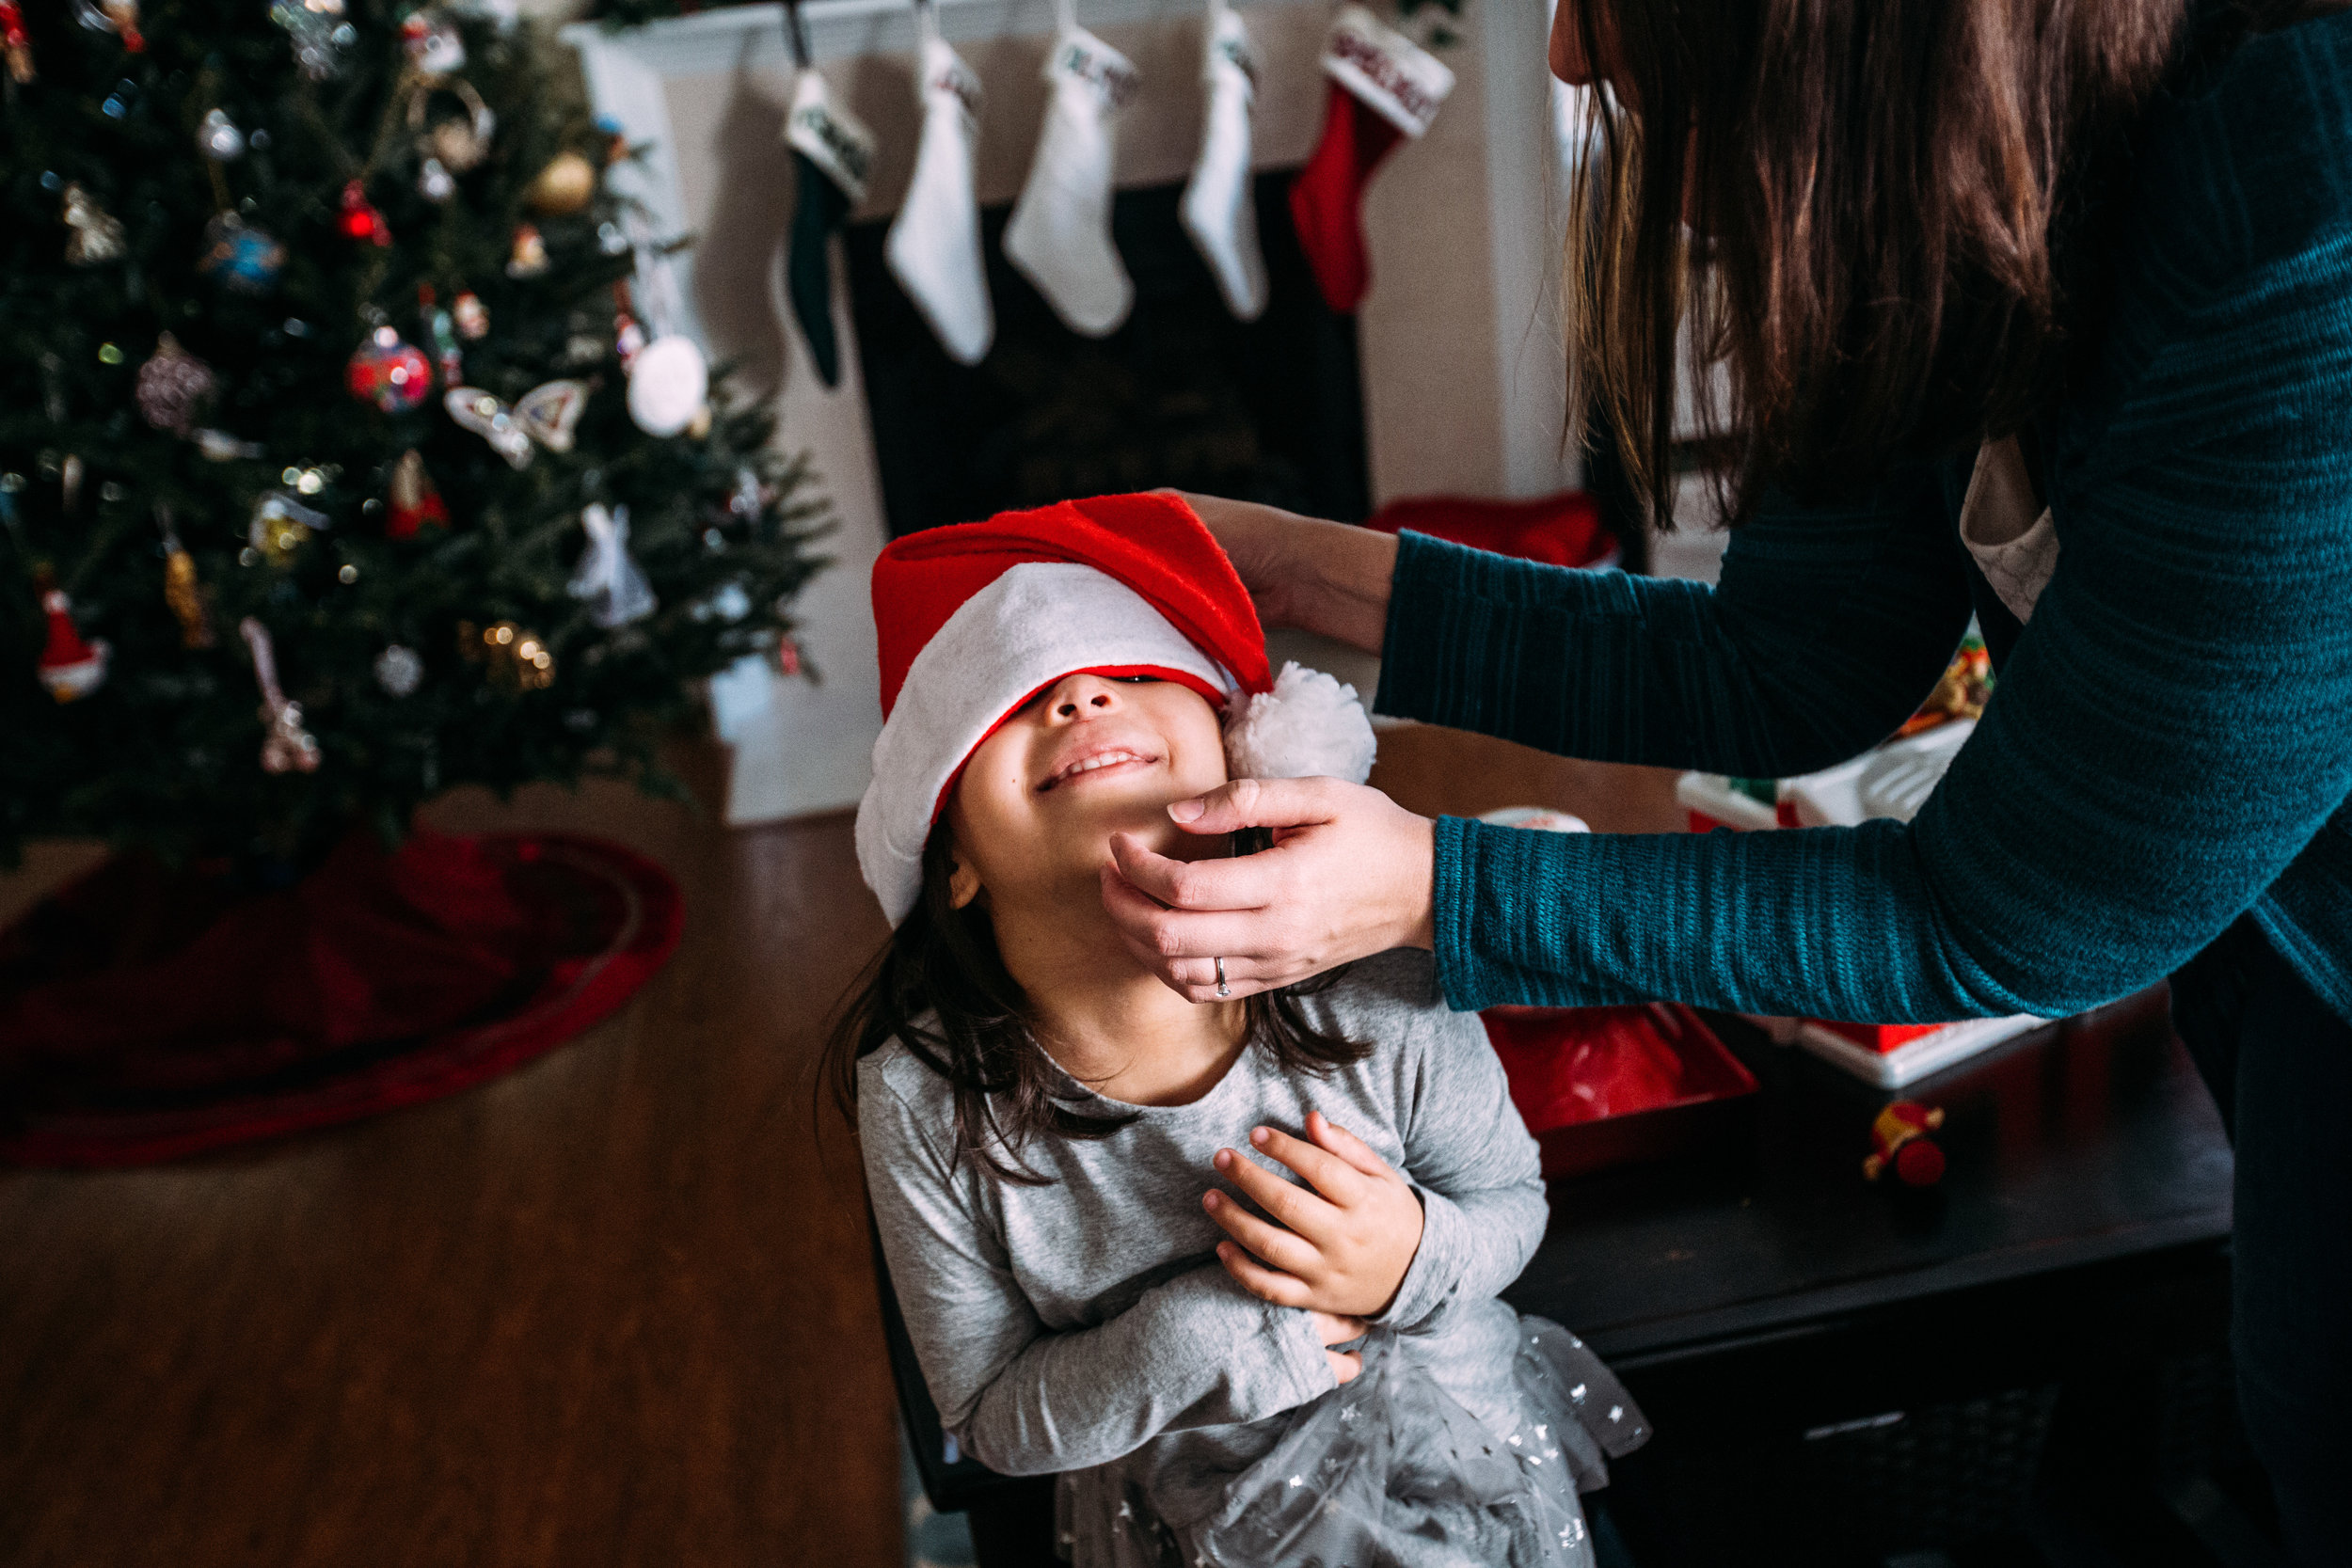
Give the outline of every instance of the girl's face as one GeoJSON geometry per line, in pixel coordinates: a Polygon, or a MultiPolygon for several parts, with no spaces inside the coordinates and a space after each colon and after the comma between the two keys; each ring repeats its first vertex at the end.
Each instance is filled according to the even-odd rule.
{"type": "Polygon", "coordinates": [[[1181,683],[1147,677],[1112,677],[1083,673],[1065,676],[1023,706],[973,752],[948,806],[957,866],[952,885],[958,908],[986,889],[993,901],[1062,897],[1074,880],[1090,884],[1109,857],[1107,839],[1114,831],[1136,832],[1164,853],[1178,835],[1164,810],[1168,803],[1206,792],[1228,781],[1218,714],[1206,699],[1181,683]]]}

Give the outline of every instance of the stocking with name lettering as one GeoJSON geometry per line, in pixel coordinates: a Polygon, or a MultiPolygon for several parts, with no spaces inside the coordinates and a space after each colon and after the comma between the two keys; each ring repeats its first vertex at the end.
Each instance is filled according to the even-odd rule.
{"type": "Polygon", "coordinates": [[[812,68],[800,71],[785,137],[792,153],[798,193],[787,256],[787,282],[793,311],[806,340],[819,377],[828,388],[839,384],[839,353],[833,313],[832,244],[850,210],[864,195],[875,143],[869,132],[833,101],[824,77],[812,68]]]}
{"type": "Polygon", "coordinates": [[[1320,292],[1334,312],[1354,313],[1369,288],[1370,270],[1359,208],[1372,175],[1401,141],[1422,135],[1454,83],[1453,71],[1406,36],[1382,23],[1361,5],[1343,7],[1327,32],[1322,64],[1330,84],[1327,119],[1319,144],[1290,190],[1293,221],[1320,292]]]}

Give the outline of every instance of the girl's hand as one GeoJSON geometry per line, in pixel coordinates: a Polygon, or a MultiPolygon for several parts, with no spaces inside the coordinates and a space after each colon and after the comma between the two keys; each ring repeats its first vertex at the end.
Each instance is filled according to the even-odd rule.
{"type": "Polygon", "coordinates": [[[1316,1311],[1311,1313],[1329,1365],[1338,1383],[1344,1384],[1359,1373],[1361,1367],[1361,1352],[1340,1352],[1329,1347],[1359,1339],[1367,1331],[1367,1326],[1361,1319],[1316,1311]]]}
{"type": "Polygon", "coordinates": [[[1228,1148],[1217,1151],[1214,1164],[1277,1223],[1251,1214],[1233,1199],[1213,1190],[1203,1196],[1204,1208],[1233,1240],[1218,1243],[1217,1256],[1230,1274],[1254,1294],[1271,1303],[1356,1318],[1374,1316],[1390,1306],[1416,1255],[1424,1224],[1420,1201],[1408,1184],[1354,1135],[1310,1112],[1307,1143],[1263,1126],[1251,1132],[1252,1147],[1305,1178],[1314,1189],[1308,1192],[1228,1148]]]}
{"type": "Polygon", "coordinates": [[[1228,996],[1242,996],[1293,983],[1343,963],[1401,946],[1433,947],[1434,825],[1372,787],[1322,779],[1235,780],[1198,799],[1171,803],[1168,814],[1187,833],[1216,835],[1252,826],[1274,829],[1274,847],[1248,857],[1185,862],[1160,855],[1131,832],[1111,834],[1112,860],[1100,873],[1104,905],[1135,956],[1179,993],[1197,1003],[1219,1000],[1217,960],[1222,959],[1228,996]]]}

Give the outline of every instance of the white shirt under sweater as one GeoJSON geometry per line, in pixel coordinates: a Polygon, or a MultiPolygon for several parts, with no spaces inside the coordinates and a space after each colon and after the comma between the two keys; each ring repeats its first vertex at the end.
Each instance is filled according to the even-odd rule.
{"type": "Polygon", "coordinates": [[[1220,1230],[1199,1201],[1217,1178],[1210,1160],[1219,1147],[1248,1151],[1248,1130],[1262,1123],[1301,1135],[1311,1108],[1350,1130],[1413,1182],[1425,1209],[1424,1237],[1384,1322],[1404,1334],[1444,1388],[1481,1418],[1508,1402],[1518,1315],[1494,1298],[1533,1255],[1548,1218],[1538,1159],[1478,1018],[1443,1007],[1428,953],[1396,952],[1360,962],[1304,1007],[1319,1025],[1375,1046],[1369,1057],[1321,1079],[1276,1070],[1261,1050],[1247,1051],[1210,1093],[1186,1106],[1132,1107],[1089,1095],[1076,1110],[1138,1112],[1135,1123],[1102,1141],[1035,1139],[1025,1154],[1049,1184],[1023,1187],[953,1159],[952,1099],[947,1084],[896,1040],[859,1064],[859,1121],[867,1182],[899,1306],[944,1425],[971,1455],[1004,1474],[1069,1472],[1074,1507],[1110,1507],[1130,1481],[1247,1465],[1277,1440],[1280,1415],[1336,1386],[1309,1314],[1249,1296],[1214,1259],[1220,1230]]]}

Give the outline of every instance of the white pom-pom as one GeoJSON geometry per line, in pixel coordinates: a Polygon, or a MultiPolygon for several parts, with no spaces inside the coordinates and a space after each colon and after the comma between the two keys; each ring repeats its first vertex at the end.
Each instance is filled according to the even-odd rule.
{"type": "Polygon", "coordinates": [[[1229,771],[1233,778],[1292,778],[1327,776],[1360,784],[1368,778],[1377,747],[1369,719],[1356,690],[1328,674],[1287,661],[1270,692],[1238,697],[1230,711],[1224,733],[1229,771]]]}

